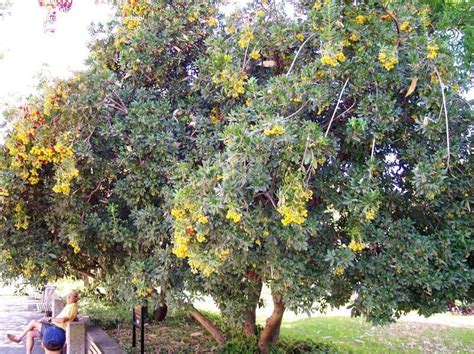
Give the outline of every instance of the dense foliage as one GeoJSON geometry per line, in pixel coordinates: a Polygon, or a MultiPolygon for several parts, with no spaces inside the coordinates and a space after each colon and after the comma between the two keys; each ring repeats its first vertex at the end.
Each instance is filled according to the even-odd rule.
{"type": "Polygon", "coordinates": [[[38,284],[52,277],[81,273],[95,278],[113,296],[123,298],[186,299],[182,290],[211,294],[225,316],[243,324],[246,335],[256,335],[255,314],[263,284],[270,287],[275,308],[259,338],[260,351],[267,352],[269,343],[277,341],[284,309],[302,311],[350,302],[354,313],[376,322],[390,321],[414,309],[428,315],[443,310],[450,301],[472,299],[473,263],[470,208],[473,163],[470,157],[471,107],[459,94],[468,88],[469,59],[460,62],[456,54],[470,55],[469,34],[459,43],[443,22],[438,31],[429,7],[415,2],[292,2],[293,15],[289,16],[284,3],[260,1],[225,18],[214,4],[135,0],[126,2],[111,27],[97,29],[88,71],[70,80],[57,82],[10,115],[13,127],[2,149],[0,175],[2,278],[21,276],[38,284]]]}

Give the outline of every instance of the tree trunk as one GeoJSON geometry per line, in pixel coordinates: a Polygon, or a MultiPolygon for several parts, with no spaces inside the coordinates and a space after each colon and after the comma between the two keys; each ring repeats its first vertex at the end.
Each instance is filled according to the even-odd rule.
{"type": "Polygon", "coordinates": [[[160,299],[160,301],[155,308],[154,313],[154,319],[160,322],[164,320],[167,314],[167,310],[168,310],[166,302],[166,293],[164,289],[162,288],[159,295],[160,299]]]}
{"type": "Polygon", "coordinates": [[[243,327],[243,329],[245,336],[250,337],[256,335],[256,305],[251,305],[246,308],[245,313],[245,319],[243,327]]]}
{"type": "Polygon", "coordinates": [[[216,325],[202,314],[196,309],[192,307],[191,314],[195,320],[196,319],[214,338],[219,344],[223,344],[227,341],[224,335],[216,325]]]}
{"type": "Polygon", "coordinates": [[[256,335],[256,312],[257,304],[259,300],[261,295],[262,283],[260,279],[256,279],[256,286],[253,292],[249,296],[249,301],[250,305],[245,309],[245,315],[243,328],[244,334],[248,337],[256,335]]]}
{"type": "Polygon", "coordinates": [[[266,324],[260,336],[258,344],[260,353],[265,354],[269,353],[269,344],[276,344],[280,333],[280,329],[283,316],[285,310],[285,306],[281,295],[276,294],[272,294],[274,308],[271,316],[266,320],[266,324]]]}

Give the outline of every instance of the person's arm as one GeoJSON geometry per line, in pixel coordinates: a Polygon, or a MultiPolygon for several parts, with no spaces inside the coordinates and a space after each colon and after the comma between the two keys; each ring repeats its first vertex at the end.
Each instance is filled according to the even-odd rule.
{"type": "Polygon", "coordinates": [[[55,317],[57,318],[53,318],[52,317],[51,322],[56,323],[64,323],[70,320],[69,317],[55,317]]]}
{"type": "Polygon", "coordinates": [[[76,318],[77,314],[77,307],[78,306],[69,304],[59,313],[57,317],[52,318],[52,322],[54,323],[61,324],[65,323],[69,321],[73,321],[76,318]]]}

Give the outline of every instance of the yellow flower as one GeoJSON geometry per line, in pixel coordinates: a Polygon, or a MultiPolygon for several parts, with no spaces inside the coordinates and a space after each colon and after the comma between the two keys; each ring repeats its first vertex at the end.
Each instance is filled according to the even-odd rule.
{"type": "Polygon", "coordinates": [[[381,51],[379,54],[378,58],[383,67],[388,71],[392,70],[398,62],[398,58],[392,53],[384,52],[386,51],[381,51]]]}
{"type": "Polygon", "coordinates": [[[207,277],[208,277],[215,271],[211,268],[209,267],[207,267],[203,269],[203,274],[207,277]]]}
{"type": "Polygon", "coordinates": [[[176,219],[180,220],[185,218],[185,210],[183,209],[179,209],[175,208],[171,210],[171,215],[175,217],[176,219]]]}
{"type": "Polygon", "coordinates": [[[434,59],[437,57],[439,48],[437,44],[429,44],[427,47],[428,51],[427,58],[430,59],[434,59]]]}
{"type": "Polygon", "coordinates": [[[346,59],[344,54],[342,52],[338,52],[336,55],[336,59],[340,62],[342,62],[346,59]]]}
{"type": "Polygon", "coordinates": [[[208,19],[207,22],[211,27],[214,27],[218,25],[218,20],[216,18],[212,17],[208,19]]]}
{"type": "Polygon", "coordinates": [[[238,42],[239,46],[242,48],[246,48],[249,43],[254,39],[254,35],[251,31],[247,29],[242,33],[238,42]]]}
{"type": "Polygon", "coordinates": [[[365,212],[365,218],[367,221],[371,221],[375,218],[378,208],[376,207],[372,207],[374,208],[371,208],[365,212]]]}
{"type": "Polygon", "coordinates": [[[400,29],[401,31],[408,32],[408,33],[412,31],[413,29],[409,22],[407,21],[405,21],[401,24],[400,29]]]}
{"type": "Polygon", "coordinates": [[[199,243],[202,243],[206,241],[206,240],[205,236],[201,234],[197,234],[196,238],[199,243]]]}
{"type": "Polygon", "coordinates": [[[27,171],[22,171],[19,175],[20,178],[24,180],[27,180],[29,176],[29,172],[27,171]]]}
{"type": "Polygon", "coordinates": [[[368,247],[363,243],[352,240],[349,244],[348,247],[354,252],[358,252],[363,250],[368,247]]]}
{"type": "Polygon", "coordinates": [[[39,182],[39,178],[37,177],[32,177],[34,176],[28,178],[28,182],[32,185],[34,185],[38,183],[39,182]]]}
{"type": "Polygon", "coordinates": [[[350,41],[355,42],[359,40],[360,39],[360,35],[358,33],[354,33],[350,35],[349,38],[350,41]]]}
{"type": "Polygon", "coordinates": [[[342,276],[344,274],[345,268],[341,266],[337,266],[334,271],[335,275],[338,276],[342,276]]]}
{"type": "Polygon", "coordinates": [[[257,238],[255,241],[255,243],[259,246],[261,246],[261,242],[260,239],[257,238]]]}
{"type": "Polygon", "coordinates": [[[188,17],[188,21],[192,23],[198,19],[199,17],[199,12],[195,11],[197,12],[195,12],[189,16],[188,17]]]}
{"type": "Polygon", "coordinates": [[[363,25],[364,24],[367,22],[367,17],[362,15],[358,15],[355,20],[357,24],[363,25]]]}
{"type": "Polygon", "coordinates": [[[138,27],[138,21],[134,19],[127,19],[129,20],[125,20],[124,23],[129,30],[132,30],[138,27]]]}
{"type": "Polygon", "coordinates": [[[285,130],[282,126],[277,124],[278,125],[274,125],[272,129],[265,129],[263,133],[267,136],[272,136],[281,135],[285,133],[286,132],[285,130]]]}
{"type": "Polygon", "coordinates": [[[245,38],[240,38],[242,39],[239,39],[238,43],[241,48],[246,48],[250,41],[249,40],[245,38]]]}
{"type": "Polygon", "coordinates": [[[263,17],[265,15],[265,11],[263,10],[258,10],[255,14],[257,18],[263,17]]]}
{"type": "Polygon", "coordinates": [[[207,224],[208,222],[208,217],[204,215],[200,215],[197,220],[199,223],[203,224],[207,224]]]}
{"type": "Polygon", "coordinates": [[[249,56],[251,59],[255,59],[255,60],[260,58],[260,56],[259,52],[254,50],[255,51],[252,51],[249,55],[249,56]]]}
{"type": "Polygon", "coordinates": [[[220,250],[217,255],[218,255],[218,256],[221,260],[225,260],[230,254],[230,250],[228,249],[222,249],[224,250],[220,250]]]}
{"type": "Polygon", "coordinates": [[[242,215],[239,213],[234,209],[229,209],[226,215],[226,219],[232,220],[234,223],[238,223],[241,219],[242,215]]]}
{"type": "Polygon", "coordinates": [[[297,40],[302,42],[303,40],[304,42],[304,38],[305,38],[303,34],[301,33],[299,33],[295,35],[295,37],[297,40]]]}
{"type": "Polygon", "coordinates": [[[70,246],[72,247],[75,254],[79,253],[81,250],[81,249],[77,241],[78,240],[70,240],[69,243],[70,246]]]}
{"type": "Polygon", "coordinates": [[[313,6],[313,9],[316,10],[320,10],[322,8],[322,4],[318,1],[316,1],[313,6]]]}
{"type": "Polygon", "coordinates": [[[333,66],[334,67],[338,65],[337,59],[333,57],[328,55],[325,55],[321,57],[321,63],[325,65],[333,66]]]}

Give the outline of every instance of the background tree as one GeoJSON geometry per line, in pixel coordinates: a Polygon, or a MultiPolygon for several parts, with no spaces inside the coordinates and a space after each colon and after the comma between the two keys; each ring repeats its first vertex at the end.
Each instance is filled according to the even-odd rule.
{"type": "Polygon", "coordinates": [[[194,61],[211,30],[205,19],[216,10],[207,3],[194,6],[171,5],[166,2],[134,2],[125,5],[118,14],[117,21],[108,28],[96,28],[96,36],[102,38],[93,44],[90,70],[67,82],[61,81],[46,89],[37,99],[31,99],[26,111],[34,110],[34,117],[22,111],[12,112],[13,130],[8,137],[3,154],[2,176],[5,180],[2,200],[5,222],[2,226],[6,268],[12,263],[32,264],[29,272],[20,266],[7,275],[14,277],[21,274],[31,282],[40,283],[54,277],[82,273],[95,278],[97,283],[108,288],[109,296],[136,302],[153,294],[155,288],[161,287],[163,293],[154,300],[163,301],[166,289],[181,289],[175,268],[180,262],[170,256],[170,226],[165,217],[169,212],[166,206],[173,194],[172,185],[183,179],[187,163],[180,164],[185,158],[193,159],[194,139],[188,139],[190,118],[184,120],[181,106],[185,106],[192,96],[188,82],[193,70],[194,61]],[[67,165],[57,158],[56,143],[62,138],[67,148],[67,165]],[[22,205],[20,220],[28,220],[20,227],[14,227],[17,203],[22,205]],[[18,238],[22,240],[22,256],[9,253],[18,238]],[[47,253],[49,237],[54,242],[58,254],[47,253]],[[53,272],[43,271],[45,259],[52,261],[53,272]],[[35,234],[31,233],[32,219],[43,227],[35,227],[35,234]],[[80,266],[69,266],[72,259],[76,259],[80,266]],[[151,36],[151,28],[160,28],[155,36],[151,36]]]}

